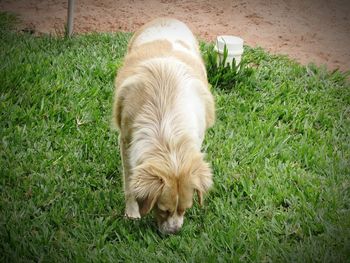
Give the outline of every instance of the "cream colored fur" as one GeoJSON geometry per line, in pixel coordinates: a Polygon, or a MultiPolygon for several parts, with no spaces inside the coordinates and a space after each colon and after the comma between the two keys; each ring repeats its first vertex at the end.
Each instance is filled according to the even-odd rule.
{"type": "Polygon", "coordinates": [[[197,192],[201,202],[203,193],[209,189],[212,183],[210,167],[204,160],[201,151],[201,146],[206,129],[213,125],[215,118],[214,101],[208,87],[205,68],[198,49],[198,43],[186,25],[175,19],[164,18],[155,20],[144,26],[135,34],[130,42],[123,66],[119,71],[115,82],[116,86],[114,109],[114,120],[120,131],[119,140],[122,158],[124,175],[124,187],[126,202],[126,216],[133,218],[138,218],[142,215],[148,213],[154,206],[160,230],[167,233],[175,232],[181,228],[184,211],[192,206],[193,192],[197,192]]]}

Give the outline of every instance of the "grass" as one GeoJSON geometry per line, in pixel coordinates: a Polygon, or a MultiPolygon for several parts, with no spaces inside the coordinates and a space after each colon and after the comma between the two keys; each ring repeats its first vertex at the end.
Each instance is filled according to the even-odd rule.
{"type": "MultiPolygon", "coordinates": [[[[28,34],[17,33],[9,29],[15,21],[10,15],[2,13],[0,17],[0,33],[2,37],[0,44],[0,196],[0,262],[64,262],[68,261],[105,262],[203,262],[349,262],[350,254],[350,148],[350,88],[346,73],[332,72],[312,65],[302,66],[282,56],[272,56],[261,49],[245,48],[245,64],[250,65],[249,74],[235,78],[234,85],[221,88],[212,83],[217,105],[217,123],[208,133],[203,147],[208,154],[207,159],[212,163],[215,187],[206,198],[204,209],[196,205],[188,212],[183,229],[178,235],[163,236],[157,232],[152,216],[148,216],[139,221],[130,221],[123,218],[124,206],[121,179],[121,166],[116,133],[110,127],[114,77],[125,53],[130,34],[88,34],[68,39],[49,36],[36,37],[28,34]]],[[[203,44],[203,52],[207,55],[209,45],[203,44]]]]}

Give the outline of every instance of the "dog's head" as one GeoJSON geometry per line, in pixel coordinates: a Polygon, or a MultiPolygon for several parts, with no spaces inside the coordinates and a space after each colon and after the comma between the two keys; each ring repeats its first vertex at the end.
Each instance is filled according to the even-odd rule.
{"type": "Polygon", "coordinates": [[[203,194],[208,191],[212,183],[212,177],[209,165],[204,161],[202,153],[194,153],[181,158],[177,158],[173,156],[167,156],[170,158],[151,158],[135,168],[133,172],[130,188],[133,192],[138,202],[140,213],[142,216],[148,213],[154,208],[155,213],[159,229],[162,233],[176,233],[181,227],[183,223],[185,211],[192,207],[194,192],[197,192],[200,205],[202,205],[203,199],[203,194]]]}

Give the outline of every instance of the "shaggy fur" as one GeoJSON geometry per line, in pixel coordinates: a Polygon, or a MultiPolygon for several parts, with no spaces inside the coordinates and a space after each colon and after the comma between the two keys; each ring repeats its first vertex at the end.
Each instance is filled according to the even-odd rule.
{"type": "Polygon", "coordinates": [[[180,21],[173,19],[158,19],[146,25],[136,32],[129,45],[128,53],[116,79],[116,87],[114,109],[114,120],[120,131],[119,139],[123,165],[124,177],[124,187],[126,202],[126,217],[137,218],[148,213],[154,207],[159,228],[163,233],[175,233],[182,227],[184,211],[192,206],[193,195],[196,190],[201,203],[203,193],[207,192],[212,184],[212,177],[210,167],[204,160],[204,155],[201,151],[201,146],[206,129],[214,124],[215,114],[213,97],[209,91],[206,76],[205,68],[199,53],[197,42],[186,26],[180,21]],[[178,38],[171,35],[167,37],[167,30],[174,30],[181,33],[178,38]],[[152,30],[159,32],[159,36],[151,34],[152,30]],[[182,31],[186,37],[182,38],[182,31]]]}

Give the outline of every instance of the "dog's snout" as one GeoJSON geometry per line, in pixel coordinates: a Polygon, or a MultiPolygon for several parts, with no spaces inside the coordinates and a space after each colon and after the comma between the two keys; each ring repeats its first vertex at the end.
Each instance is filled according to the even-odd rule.
{"type": "Polygon", "coordinates": [[[176,234],[181,229],[183,220],[178,221],[174,221],[170,219],[170,220],[167,221],[160,225],[159,226],[159,230],[164,234],[176,234]]]}
{"type": "Polygon", "coordinates": [[[181,229],[183,222],[183,217],[179,217],[175,216],[175,217],[168,218],[168,220],[159,225],[159,228],[162,233],[167,234],[176,234],[181,229]]]}
{"type": "Polygon", "coordinates": [[[163,234],[175,234],[182,228],[179,226],[171,226],[173,227],[163,228],[160,229],[163,234]]]}
{"type": "Polygon", "coordinates": [[[173,226],[173,227],[169,229],[169,233],[171,234],[175,234],[179,231],[181,227],[179,226],[173,226]]]}

